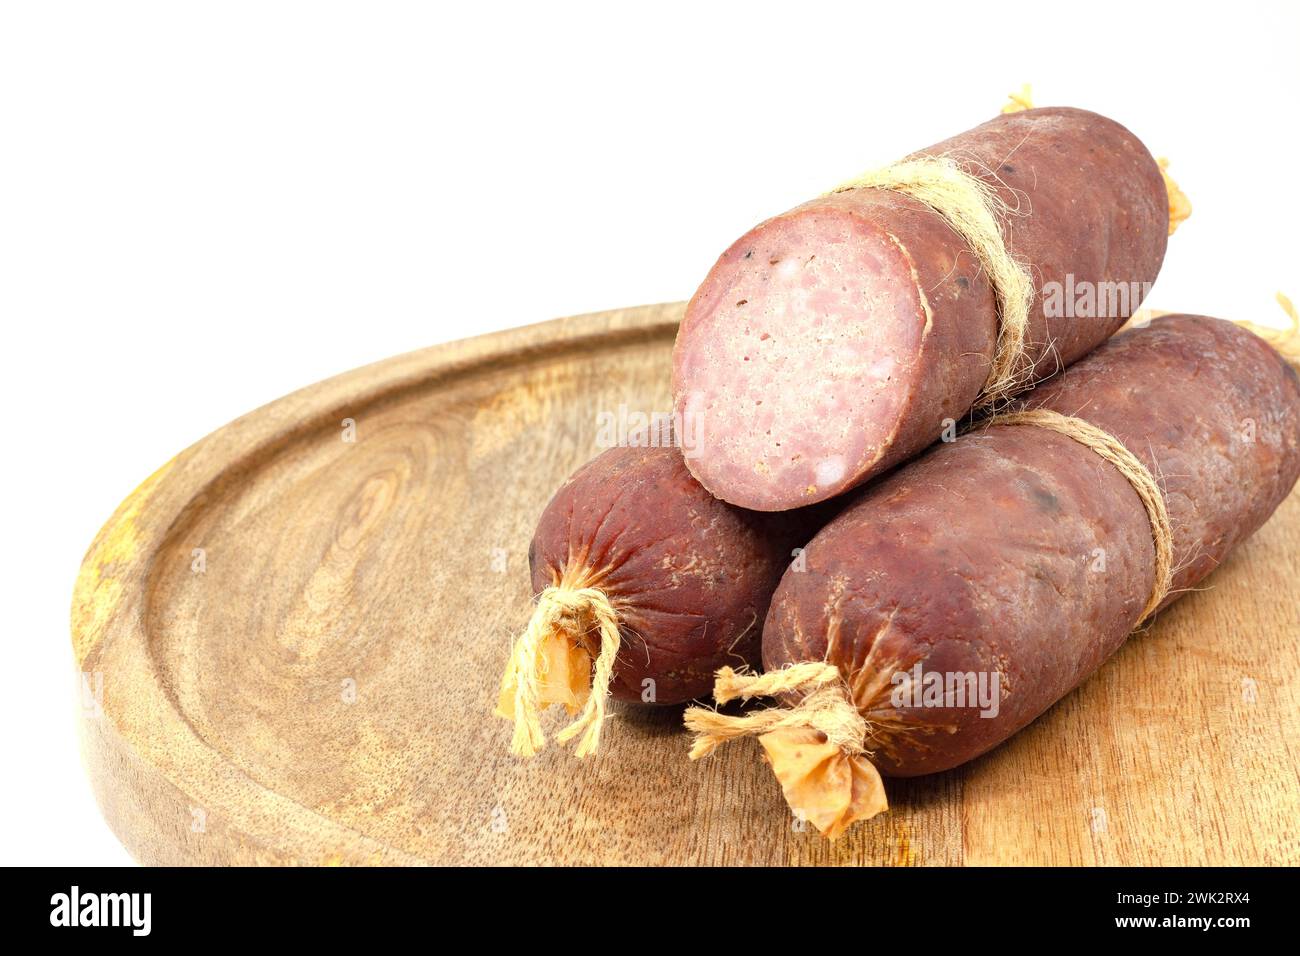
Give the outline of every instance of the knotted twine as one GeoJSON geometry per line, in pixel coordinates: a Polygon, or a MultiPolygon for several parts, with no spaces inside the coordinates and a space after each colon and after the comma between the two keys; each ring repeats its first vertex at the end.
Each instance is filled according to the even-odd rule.
{"type": "Polygon", "coordinates": [[[609,686],[620,643],[617,613],[604,591],[590,587],[574,587],[562,582],[541,591],[527,626],[515,643],[501,683],[501,700],[508,705],[498,704],[497,715],[515,721],[510,751],[519,756],[532,757],[545,746],[545,737],[540,724],[540,710],[555,700],[542,700],[545,682],[549,674],[548,641],[569,641],[584,649],[588,621],[594,621],[600,636],[600,647],[590,674],[590,691],[578,717],[556,736],[562,744],[582,733],[582,738],[575,750],[575,756],[586,757],[596,753],[605,717],[609,686]]]}
{"type": "Polygon", "coordinates": [[[685,725],[696,734],[689,755],[693,761],[710,753],[725,741],[739,737],[760,735],[777,729],[808,728],[820,732],[846,754],[865,754],[866,722],[852,702],[838,668],[826,662],[803,662],[760,675],[738,672],[726,666],[716,672],[714,698],[719,705],[737,699],[748,701],[756,697],[774,697],[796,693],[803,694],[802,699],[792,707],[767,708],[744,716],[727,716],[705,707],[690,707],[684,714],[685,725]]]}
{"type": "Polygon", "coordinates": [[[696,734],[690,754],[691,760],[702,757],[727,740],[742,736],[757,736],[790,807],[830,839],[835,839],[853,823],[885,811],[888,806],[883,783],[864,746],[869,729],[837,667],[827,662],[803,662],[760,675],[738,673],[727,666],[718,671],[714,697],[721,703],[740,698],[801,695],[793,706],[767,708],[748,715],[732,717],[699,706],[686,710],[685,725],[696,734]]]}

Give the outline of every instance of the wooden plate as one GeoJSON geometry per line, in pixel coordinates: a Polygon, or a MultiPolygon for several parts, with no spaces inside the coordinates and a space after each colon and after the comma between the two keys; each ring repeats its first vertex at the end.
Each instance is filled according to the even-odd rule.
{"type": "Polygon", "coordinates": [[[738,743],[695,765],[687,762],[679,709],[618,709],[598,758],[580,762],[555,744],[529,763],[508,756],[509,726],[490,712],[507,649],[531,606],[526,553],[535,521],[559,481],[597,452],[597,412],[667,410],[669,354],[681,305],[663,305],[565,319],[396,357],[297,392],[233,422],[177,456],[130,496],[99,534],[84,561],[73,603],[73,640],[82,679],[83,748],[94,790],[109,824],[133,855],[144,863],[622,863],[1113,864],[1292,863],[1300,862],[1298,765],[1300,629],[1296,606],[1300,509],[1296,496],[1198,592],[1175,605],[1091,681],[1002,748],[952,773],[889,784],[892,809],[832,844],[794,824],[754,742],[738,743]]]}

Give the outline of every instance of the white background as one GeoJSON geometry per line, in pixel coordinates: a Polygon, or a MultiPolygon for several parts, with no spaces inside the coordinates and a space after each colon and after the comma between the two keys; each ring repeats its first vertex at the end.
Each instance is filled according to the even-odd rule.
{"type": "Polygon", "coordinates": [[[95,531],[137,483],[179,450],[236,416],[310,382],[408,349],[566,314],[689,297],[717,255],[749,226],[872,166],[991,118],[1020,83],[1032,81],[1038,105],[1079,105],[1118,118],[1164,156],[1196,212],[1173,240],[1151,306],[1272,321],[1276,288],[1300,298],[1300,192],[1293,185],[1300,144],[1300,15],[1295,4],[1013,4],[723,3],[563,4],[227,3],[5,3],[0,9],[0,327],[3,331],[4,691],[0,696],[5,778],[0,790],[0,863],[93,864],[130,861],[99,816],[79,763],[68,607],[78,564],[95,531]]]}

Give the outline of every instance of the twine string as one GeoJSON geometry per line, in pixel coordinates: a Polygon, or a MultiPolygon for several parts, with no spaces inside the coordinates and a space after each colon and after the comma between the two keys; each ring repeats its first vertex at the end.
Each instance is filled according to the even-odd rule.
{"type": "Polygon", "coordinates": [[[980,428],[998,425],[1030,425],[1049,429],[1064,435],[1085,446],[1114,466],[1136,492],[1148,516],[1155,549],[1155,575],[1152,589],[1138,622],[1142,622],[1159,607],[1172,586],[1172,532],[1164,496],[1155,478],[1142,462],[1114,436],[1082,419],[1041,408],[1014,411],[996,415],[981,423],[980,428]]]}
{"type": "Polygon", "coordinates": [[[989,183],[969,172],[951,156],[922,156],[908,159],[860,175],[835,188],[832,193],[864,188],[888,189],[908,195],[940,214],[969,247],[990,279],[998,304],[998,330],[992,365],[975,407],[980,408],[999,403],[1027,384],[1028,369],[1026,342],[1029,313],[1035,291],[1028,269],[1008,252],[1000,224],[1012,211],[989,183]]]}
{"type": "Polygon", "coordinates": [[[514,645],[501,682],[502,696],[511,700],[514,706],[496,711],[515,722],[510,750],[518,756],[532,757],[545,746],[545,737],[540,724],[542,689],[547,673],[546,642],[563,638],[581,643],[585,638],[587,621],[594,621],[600,636],[600,644],[590,678],[590,691],[578,717],[556,736],[559,741],[566,742],[581,734],[575,754],[582,758],[596,753],[605,717],[609,688],[620,644],[617,613],[605,592],[596,588],[576,588],[561,584],[545,588],[540,594],[527,626],[514,645]]]}
{"type": "Polygon", "coordinates": [[[692,760],[705,756],[727,740],[764,734],[777,729],[807,728],[819,732],[848,755],[863,754],[867,729],[866,722],[856,707],[837,667],[825,662],[804,662],[762,674],[742,673],[725,666],[716,673],[714,699],[721,704],[731,700],[803,694],[796,705],[765,708],[751,714],[735,716],[721,714],[710,708],[696,706],[687,709],[684,715],[685,726],[695,735],[689,755],[692,760]]]}
{"type": "MultiPolygon", "coordinates": [[[[1028,268],[1009,253],[1000,223],[1014,213],[991,184],[949,155],[914,157],[864,173],[837,186],[830,194],[863,188],[888,189],[906,194],[939,214],[970,248],[989,278],[997,300],[998,330],[990,371],[974,406],[978,412],[996,406],[1031,383],[1033,363],[1028,356],[1027,335],[1029,316],[1034,297],[1034,285],[1028,268]]],[[[1168,159],[1157,161],[1167,193],[1170,214],[1168,230],[1170,236],[1191,214],[1191,202],[1168,174],[1168,159]]],[[[1030,85],[1025,83],[1020,92],[1008,95],[1010,102],[1001,110],[1005,114],[1034,109],[1030,85]]]]}

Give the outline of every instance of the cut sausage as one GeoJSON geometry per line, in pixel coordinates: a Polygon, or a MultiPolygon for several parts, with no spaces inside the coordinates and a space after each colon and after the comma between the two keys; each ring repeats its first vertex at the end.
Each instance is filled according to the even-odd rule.
{"type": "MultiPolygon", "coordinates": [[[[826,508],[771,515],[745,511],[714,498],[690,476],[677,447],[619,447],[609,449],[578,470],[556,493],[541,516],[528,553],[532,583],[541,605],[551,602],[555,614],[526,666],[539,674],[539,707],[559,702],[575,714],[588,703],[594,664],[598,671],[603,643],[597,613],[607,605],[617,629],[616,655],[608,679],[608,692],[618,700],[672,705],[710,694],[713,671],[726,664],[757,663],[763,622],[772,592],[794,554],[825,520],[826,508]]],[[[518,682],[508,671],[497,710],[503,716],[515,719],[518,682]]],[[[537,747],[516,747],[525,754],[537,747]]]]}
{"type": "MultiPolygon", "coordinates": [[[[842,759],[808,732],[762,738],[788,797],[827,833],[883,808],[850,794],[848,772],[865,779],[872,765],[885,775],[910,776],[945,770],[978,756],[1013,735],[1091,674],[1124,643],[1157,587],[1152,524],[1133,486],[1112,463],[1071,437],[1039,426],[991,424],[944,443],[867,489],[807,545],[804,571],[787,571],[773,598],[763,636],[763,661],[770,674],[809,661],[837,667],[852,705],[865,721],[864,739],[842,759]]],[[[1193,587],[1266,520],[1300,477],[1300,380],[1274,350],[1253,334],[1224,321],[1194,315],[1156,319],[1148,329],[1125,332],[1021,400],[1023,405],[1081,419],[1118,439],[1158,481],[1169,519],[1174,573],[1161,607],[1193,587]]]]}
{"type": "MultiPolygon", "coordinates": [[[[939,213],[901,192],[858,187],[824,196],[758,225],[723,254],[689,304],[674,350],[673,388],[676,410],[697,437],[689,469],[717,497],[754,510],[782,510],[830,498],[908,458],[939,437],[946,419],[960,420],[977,400],[989,376],[999,332],[997,298],[975,255],[939,213]]],[[[989,184],[1014,213],[1002,226],[1007,248],[1030,271],[1035,295],[1026,331],[1025,386],[1081,357],[1121,326],[1153,282],[1164,257],[1169,223],[1168,198],[1159,168],[1140,141],[1116,122],[1083,110],[1047,107],[1003,116],[916,154],[954,159],[989,184]]]]}

